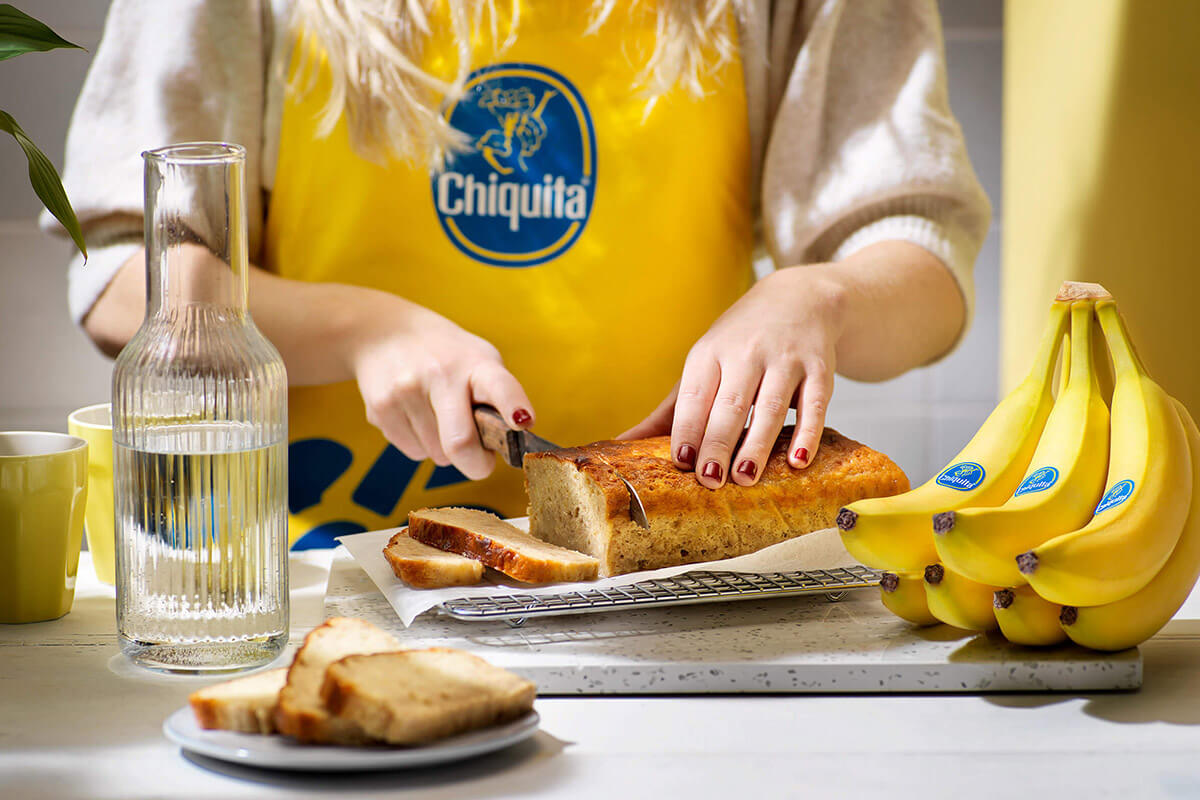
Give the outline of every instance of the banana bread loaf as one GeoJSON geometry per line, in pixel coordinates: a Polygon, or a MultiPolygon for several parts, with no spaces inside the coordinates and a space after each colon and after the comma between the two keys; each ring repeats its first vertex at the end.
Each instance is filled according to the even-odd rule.
{"type": "Polygon", "coordinates": [[[633,441],[604,441],[577,448],[526,454],[523,464],[529,502],[530,532],[539,539],[599,558],[601,577],[742,555],[799,535],[833,526],[839,508],[858,499],[893,495],[910,489],[906,475],[886,456],[827,428],[813,462],[805,469],[793,469],[785,459],[793,428],[784,428],[756,486],[744,487],[730,483],[715,491],[701,486],[692,474],[678,470],[671,461],[669,436],[633,441]],[[629,496],[617,472],[637,488],[651,527],[644,530],[629,518],[629,496]]]}

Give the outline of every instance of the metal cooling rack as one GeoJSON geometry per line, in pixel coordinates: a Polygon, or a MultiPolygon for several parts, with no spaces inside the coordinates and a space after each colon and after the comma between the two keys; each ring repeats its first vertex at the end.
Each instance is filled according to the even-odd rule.
{"type": "Polygon", "coordinates": [[[658,607],[750,599],[769,599],[802,595],[825,594],[832,600],[840,599],[843,591],[877,585],[882,572],[865,567],[853,566],[824,570],[755,574],[724,572],[691,572],[672,578],[639,582],[628,586],[544,595],[515,594],[493,597],[470,597],[448,601],[441,606],[443,611],[461,621],[507,620],[511,625],[519,625],[532,617],[600,612],[632,608],[658,607]]]}

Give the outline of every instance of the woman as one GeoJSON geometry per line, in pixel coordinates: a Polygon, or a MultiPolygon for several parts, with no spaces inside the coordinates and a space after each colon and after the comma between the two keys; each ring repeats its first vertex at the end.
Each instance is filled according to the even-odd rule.
{"type": "Polygon", "coordinates": [[[103,351],[116,353],[143,316],[140,150],[174,141],[214,139],[242,142],[261,189],[250,196],[253,318],[284,355],[290,378],[291,537],[301,546],[326,545],[334,535],[395,525],[418,505],[472,504],[515,516],[524,510],[520,476],[480,448],[470,413],[472,403],[491,403],[513,424],[567,445],[608,437],[670,434],[676,464],[706,486],[753,485],[791,406],[798,411],[788,462],[802,470],[816,454],[835,372],[861,380],[883,380],[948,353],[969,321],[972,268],[990,213],[947,105],[939,20],[933,2],[665,0],[656,3],[515,1],[503,11],[484,1],[304,0],[236,4],[115,1],[71,126],[65,177],[93,253],[88,266],[71,268],[71,311],[103,351]],[[776,271],[753,283],[755,230],[776,271]]]}

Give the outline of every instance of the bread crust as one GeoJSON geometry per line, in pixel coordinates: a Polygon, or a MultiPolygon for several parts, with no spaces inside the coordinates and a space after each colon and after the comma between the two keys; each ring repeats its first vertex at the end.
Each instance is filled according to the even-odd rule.
{"type": "Polygon", "coordinates": [[[525,455],[526,488],[530,498],[530,533],[552,543],[580,548],[601,560],[601,576],[725,558],[752,552],[779,541],[833,525],[839,508],[855,500],[896,494],[909,490],[908,478],[890,458],[827,427],[811,465],[797,470],[786,461],[793,428],[787,425],[780,434],[755,486],[744,487],[731,482],[714,491],[699,484],[692,473],[674,467],[668,436],[629,441],[603,441],[581,447],[525,455]],[[563,475],[566,470],[577,471],[601,498],[604,530],[595,535],[571,535],[536,482],[563,475]],[[628,517],[629,496],[619,477],[624,477],[636,488],[651,526],[649,531],[640,530],[628,517]],[[566,469],[542,470],[544,465],[557,465],[566,469]]]}
{"type": "MultiPolygon", "coordinates": [[[[244,718],[240,717],[230,720],[230,724],[225,723],[227,719],[221,710],[219,702],[213,698],[198,697],[194,695],[189,698],[189,702],[200,728],[208,730],[220,729],[233,730],[245,730],[243,726],[244,718]]],[[[274,728],[272,723],[271,730],[261,732],[266,733],[272,732],[274,728]]]]}

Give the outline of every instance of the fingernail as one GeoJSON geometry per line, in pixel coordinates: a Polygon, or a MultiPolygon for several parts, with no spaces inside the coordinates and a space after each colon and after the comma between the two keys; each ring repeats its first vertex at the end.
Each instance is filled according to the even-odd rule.
{"type": "Polygon", "coordinates": [[[685,465],[690,468],[695,466],[696,452],[693,446],[685,444],[679,447],[677,454],[677,459],[680,463],[685,465]]]}
{"type": "Polygon", "coordinates": [[[739,465],[737,469],[738,473],[746,476],[752,479],[756,476],[757,470],[756,464],[750,460],[743,460],[739,465]]]}
{"type": "Polygon", "coordinates": [[[530,412],[522,408],[517,408],[512,415],[512,419],[515,424],[519,426],[523,426],[529,423],[532,418],[530,412]]]}
{"type": "Polygon", "coordinates": [[[721,479],[723,472],[721,465],[714,461],[710,461],[705,464],[702,473],[703,477],[719,481],[721,479]]]}
{"type": "Polygon", "coordinates": [[[794,456],[796,460],[802,465],[808,464],[807,463],[809,455],[806,448],[801,447],[796,450],[794,456]]]}

